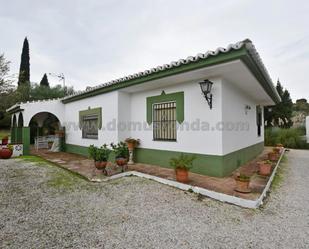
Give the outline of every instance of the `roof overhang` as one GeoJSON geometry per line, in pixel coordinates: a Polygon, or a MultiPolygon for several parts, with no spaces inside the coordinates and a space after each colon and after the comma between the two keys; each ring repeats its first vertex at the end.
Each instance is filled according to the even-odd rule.
{"type": "Polygon", "coordinates": [[[19,104],[17,104],[13,106],[6,110],[7,113],[11,114],[23,111],[25,110],[21,108],[19,104]]]}
{"type": "Polygon", "coordinates": [[[187,59],[174,62],[136,74],[103,84],[80,93],[66,97],[62,101],[63,103],[67,103],[90,97],[109,92],[138,85],[168,77],[210,67],[235,61],[242,61],[243,63],[251,73],[273,102],[272,104],[279,103],[281,100],[265,67],[254,46],[250,40],[244,40],[244,41],[231,45],[227,48],[219,48],[215,51],[208,52],[204,54],[199,54],[194,57],[188,57],[187,59]]]}

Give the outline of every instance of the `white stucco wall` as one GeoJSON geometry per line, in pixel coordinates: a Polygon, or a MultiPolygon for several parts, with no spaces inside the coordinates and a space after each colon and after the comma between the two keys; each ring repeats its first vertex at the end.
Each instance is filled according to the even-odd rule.
{"type": "Polygon", "coordinates": [[[41,112],[49,112],[55,115],[59,120],[62,126],[64,119],[64,104],[59,100],[44,100],[40,101],[23,103],[20,105],[21,109],[25,109],[22,111],[24,120],[24,126],[29,126],[29,123],[33,116],[41,112]]]}
{"type": "Polygon", "coordinates": [[[99,146],[105,143],[117,142],[118,138],[118,133],[117,128],[115,125],[118,118],[118,92],[114,91],[109,93],[103,94],[73,102],[65,104],[65,116],[66,138],[66,143],[71,144],[83,146],[88,146],[92,144],[99,146]],[[95,108],[102,107],[102,129],[98,133],[98,139],[88,139],[82,138],[82,131],[79,127],[79,111],[87,110],[89,106],[91,108],[95,108]]]}
{"type": "Polygon", "coordinates": [[[149,129],[141,131],[132,130],[130,134],[132,137],[141,139],[141,143],[140,147],[145,148],[165,150],[186,152],[217,155],[222,155],[222,133],[214,128],[216,123],[221,121],[222,102],[221,97],[221,79],[211,79],[214,83],[212,92],[213,94],[213,107],[211,111],[204,97],[201,93],[200,87],[197,81],[184,83],[171,86],[164,88],[141,92],[131,94],[131,118],[133,122],[138,122],[142,121],[146,125],[146,98],[152,96],[160,95],[163,89],[166,94],[182,91],[184,91],[184,116],[185,120],[181,127],[189,129],[177,130],[177,142],[153,141],[153,135],[152,126],[145,125],[149,129]],[[202,126],[200,122],[207,122],[210,126],[210,130],[202,130],[198,125],[202,126]]]}
{"type": "MultiPolygon", "coordinates": [[[[222,86],[222,91],[223,95],[222,102],[222,120],[226,128],[224,128],[223,133],[223,154],[227,154],[229,153],[264,141],[264,126],[261,127],[261,136],[257,136],[256,111],[256,105],[260,104],[255,102],[245,94],[244,94],[240,88],[235,87],[235,85],[228,81],[224,80],[222,86]],[[250,106],[252,110],[245,110],[246,105],[250,106]],[[241,129],[241,124],[243,124],[245,128],[241,129]]],[[[263,117],[263,112],[262,115],[262,124],[264,124],[263,117]]]]}

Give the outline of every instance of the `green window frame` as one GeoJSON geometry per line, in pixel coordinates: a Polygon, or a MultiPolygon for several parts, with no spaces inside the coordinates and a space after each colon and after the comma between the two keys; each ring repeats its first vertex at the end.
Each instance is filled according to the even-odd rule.
{"type": "Polygon", "coordinates": [[[98,139],[98,132],[102,127],[102,109],[100,108],[95,108],[91,109],[90,107],[86,110],[79,111],[79,127],[82,131],[82,138],[89,139],[98,139]]]}
{"type": "Polygon", "coordinates": [[[147,106],[146,115],[147,122],[150,126],[151,125],[153,121],[153,106],[155,103],[172,102],[176,102],[176,119],[179,124],[183,123],[184,119],[184,92],[178,92],[167,94],[163,91],[162,91],[161,95],[147,97],[146,101],[147,106]]]}

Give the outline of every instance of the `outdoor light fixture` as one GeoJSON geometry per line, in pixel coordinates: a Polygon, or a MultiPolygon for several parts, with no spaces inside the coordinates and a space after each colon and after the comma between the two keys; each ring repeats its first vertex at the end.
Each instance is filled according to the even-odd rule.
{"type": "Polygon", "coordinates": [[[199,82],[201,89],[202,92],[210,108],[211,110],[212,108],[212,96],[211,91],[213,83],[214,82],[212,82],[207,79],[201,82],[199,82]]]}

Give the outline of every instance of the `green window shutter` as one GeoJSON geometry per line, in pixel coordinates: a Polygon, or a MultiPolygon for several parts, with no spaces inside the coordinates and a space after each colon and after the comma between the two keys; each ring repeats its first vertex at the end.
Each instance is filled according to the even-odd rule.
{"type": "Polygon", "coordinates": [[[98,129],[101,129],[102,127],[102,109],[100,106],[99,108],[95,108],[91,109],[90,108],[86,110],[79,111],[79,128],[82,129],[83,123],[83,117],[85,116],[89,116],[94,115],[98,116],[98,129]]]}
{"type": "Polygon", "coordinates": [[[179,92],[168,94],[166,94],[163,90],[161,95],[155,96],[147,97],[146,101],[147,103],[147,108],[146,112],[147,118],[147,123],[150,125],[152,123],[153,113],[153,108],[152,108],[155,103],[169,102],[174,101],[176,102],[176,119],[179,124],[181,124],[184,120],[184,92],[179,92]]]}

